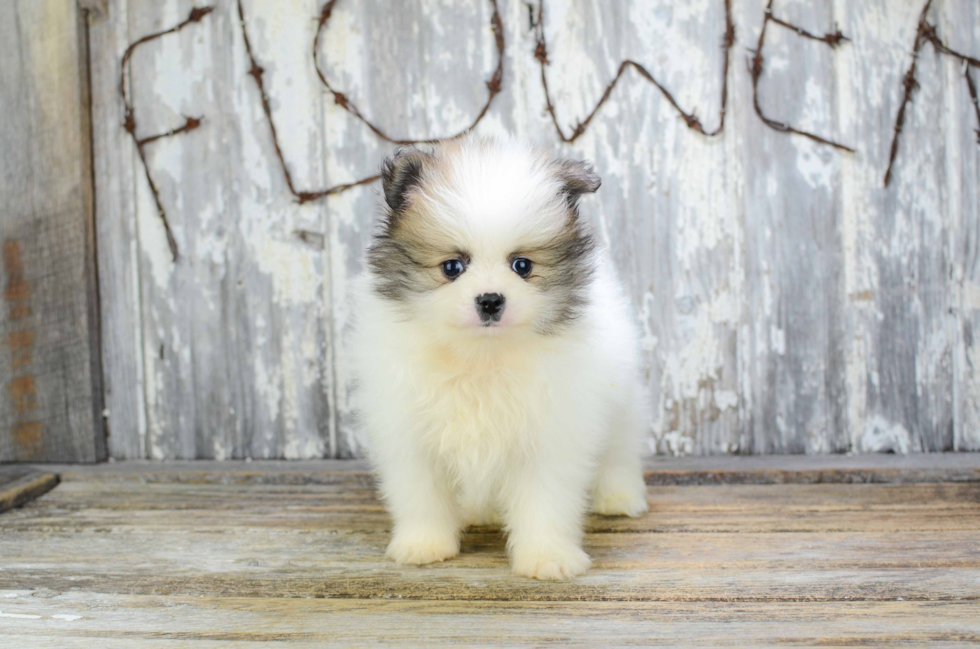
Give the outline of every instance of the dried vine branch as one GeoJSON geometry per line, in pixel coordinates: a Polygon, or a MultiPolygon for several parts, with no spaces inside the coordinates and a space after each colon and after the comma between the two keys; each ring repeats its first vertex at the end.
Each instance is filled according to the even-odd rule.
{"type": "Polygon", "coordinates": [[[776,131],[800,135],[819,143],[831,146],[843,151],[854,152],[853,148],[810,132],[799,129],[785,122],[781,122],[766,116],[760,105],[758,89],[760,79],[764,69],[764,59],[762,53],[768,26],[770,22],[791,30],[795,32],[802,37],[825,43],[832,48],[836,48],[841,42],[849,40],[837,28],[835,32],[818,36],[782,19],[775,17],[772,10],[773,0],[769,0],[765,12],[763,21],[754,55],[748,62],[748,69],[752,80],[754,109],[759,118],[768,126],[776,131]]]}
{"type": "Polygon", "coordinates": [[[548,57],[544,21],[544,0],[540,0],[537,21],[532,25],[536,30],[536,46],[534,54],[540,64],[541,80],[546,100],[546,107],[561,141],[568,143],[573,142],[585,132],[594,117],[609,98],[620,79],[629,68],[633,68],[644,78],[658,89],[664,97],[682,117],[689,128],[709,137],[717,136],[724,128],[727,107],[729,59],[731,50],[736,40],[735,29],[731,13],[731,0],[724,0],[726,28],[722,43],[724,53],[722,77],[721,103],[717,128],[706,130],[694,111],[686,112],[678,103],[673,96],[642,64],[630,59],[626,59],[622,61],[615,76],[606,87],[601,97],[587,116],[573,127],[570,135],[566,135],[559,124],[554,103],[551,97],[547,79],[546,66],[550,64],[548,57]]]}
{"type": "Polygon", "coordinates": [[[145,175],[156,205],[158,213],[164,228],[170,250],[174,261],[178,260],[178,247],[170,226],[165,209],[162,203],[159,190],[152,177],[145,153],[145,146],[153,142],[197,129],[204,117],[186,117],[183,125],[166,132],[141,138],[137,136],[137,123],[134,108],[128,94],[126,85],[127,67],[132,56],[138,47],[167,35],[179,32],[188,25],[199,22],[214,10],[214,6],[193,7],[187,19],[171,28],[145,36],[129,45],[123,55],[121,63],[119,90],[124,104],[125,116],[123,127],[130,135],[135,145],[144,169],[145,175]]]}
{"type": "Polygon", "coordinates": [[[822,42],[833,48],[837,46],[844,41],[850,41],[850,39],[843,35],[837,27],[835,32],[822,35],[817,35],[789,22],[774,16],[771,12],[771,2],[770,7],[766,14],[769,21],[777,24],[795,32],[798,36],[809,39],[822,42]]]}
{"type": "Polygon", "coordinates": [[[140,146],[165,138],[193,130],[199,127],[204,118],[185,117],[185,124],[175,129],[159,134],[139,139],[137,143],[140,146]]]}
{"type": "MultiPolygon", "coordinates": [[[[126,89],[127,66],[135,50],[142,45],[171,33],[176,33],[192,23],[198,23],[215,8],[211,6],[193,8],[187,19],[171,28],[142,37],[128,46],[122,58],[119,90],[125,107],[125,121],[123,126],[130,134],[136,147],[158,210],[174,260],[178,260],[178,247],[174,237],[156,184],[149,169],[144,147],[153,142],[197,129],[204,117],[186,117],[183,125],[166,132],[141,138],[136,135],[137,124],[134,110],[126,89]]],[[[318,54],[319,44],[337,0],[329,0],[321,10],[312,50],[315,69],[321,81],[333,95],[335,102],[365,124],[380,138],[396,144],[434,143],[464,134],[475,128],[487,113],[494,98],[501,90],[503,78],[504,36],[497,0],[490,0],[493,10],[491,21],[497,52],[497,66],[487,83],[488,97],[474,121],[460,132],[449,136],[422,139],[392,138],[360,113],[357,107],[342,93],[331,87],[319,65],[318,54]]],[[[245,47],[249,62],[248,75],[252,77],[259,91],[262,108],[268,122],[275,152],[282,168],[288,189],[300,204],[311,201],[377,180],[380,175],[372,175],[350,183],[340,184],[319,190],[307,191],[297,189],[281,147],[263,77],[264,69],[256,59],[246,26],[247,22],[242,1],[237,0],[237,8],[245,47]]]]}
{"type": "Polygon", "coordinates": [[[969,73],[969,68],[965,66],[964,73],[972,103],[974,107],[977,119],[978,127],[975,131],[978,144],[980,144],[980,97],[979,99],[977,89],[969,73]]]}
{"type": "Polygon", "coordinates": [[[318,54],[321,35],[327,26],[337,0],[329,0],[322,8],[313,45],[313,57],[315,69],[321,82],[332,95],[336,104],[366,125],[373,133],[381,139],[397,145],[432,144],[463,135],[473,130],[485,116],[497,94],[501,91],[503,76],[503,66],[505,45],[502,22],[497,0],[490,0],[492,11],[490,22],[494,34],[497,53],[497,64],[490,78],[486,83],[488,93],[487,98],[480,111],[470,125],[455,134],[434,138],[396,138],[389,135],[363,115],[351,99],[331,85],[321,67],[318,54]]]}
{"type": "MultiPolygon", "coordinates": [[[[918,58],[922,47],[926,42],[930,43],[938,53],[954,57],[964,64],[964,75],[980,127],[980,107],[978,103],[977,89],[969,73],[969,67],[980,67],[980,59],[963,54],[948,47],[938,36],[935,26],[929,23],[927,19],[933,0],[927,0],[920,14],[912,54],[912,61],[903,78],[903,98],[896,117],[893,139],[891,145],[888,165],[884,179],[884,187],[889,186],[898,149],[899,141],[904,125],[907,106],[911,101],[913,93],[920,86],[915,78],[918,58]]],[[[980,144],[980,128],[977,129],[977,137],[980,144]]]]}
{"type": "Polygon", "coordinates": [[[338,193],[354,187],[372,182],[381,176],[374,175],[349,183],[335,185],[322,190],[308,191],[301,191],[296,188],[292,175],[283,155],[271,109],[271,104],[266,91],[263,77],[264,71],[255,58],[246,27],[246,20],[242,4],[242,0],[238,0],[237,6],[243,38],[250,67],[247,74],[252,77],[259,91],[261,105],[269,126],[275,152],[279,161],[289,190],[300,204],[319,199],[325,196],[338,193]]]}
{"type": "Polygon", "coordinates": [[[935,26],[927,23],[923,26],[924,30],[924,36],[937,51],[960,60],[963,66],[963,73],[975,112],[977,117],[978,127],[975,131],[977,135],[978,143],[980,143],[980,103],[978,99],[977,89],[969,73],[969,67],[975,67],[980,68],[980,59],[963,54],[950,48],[945,44],[941,40],[936,32],[935,26]]]}
{"type": "MultiPolygon", "coordinates": [[[[686,112],[666,88],[641,64],[630,59],[622,60],[616,73],[591,111],[567,133],[560,126],[548,84],[546,68],[549,63],[544,21],[544,0],[540,0],[536,22],[532,6],[528,4],[532,27],[536,32],[535,58],[539,61],[547,110],[561,141],[572,143],[585,132],[592,120],[608,99],[627,69],[632,68],[657,88],[690,128],[708,137],[716,136],[723,131],[727,112],[728,78],[731,50],[736,40],[730,0],[724,0],[726,30],[722,39],[723,57],[721,100],[718,123],[714,129],[706,129],[694,111],[686,112]]],[[[321,9],[312,48],[313,63],[318,77],[338,105],[364,124],[380,139],[399,145],[435,143],[462,135],[474,129],[485,116],[502,87],[505,43],[497,0],[489,0],[493,9],[490,21],[497,51],[497,64],[487,83],[487,99],[470,125],[455,134],[436,138],[395,138],[364,116],[348,96],[331,85],[321,67],[318,50],[337,0],[328,0],[321,9]]],[[[145,147],[156,141],[192,131],[200,127],[203,117],[185,117],[185,124],[162,133],[139,138],[135,112],[126,84],[129,63],[136,49],[145,44],[199,22],[214,10],[213,6],[194,7],[187,18],[171,28],[142,37],[128,46],[122,57],[119,90],[125,109],[124,129],[129,133],[137,150],[175,261],[178,257],[178,247],[147,161],[145,147]]],[[[927,0],[920,15],[912,55],[912,62],[902,81],[904,94],[896,119],[884,184],[889,185],[908,106],[918,85],[915,77],[918,56],[924,43],[929,42],[939,53],[956,58],[963,63],[965,78],[978,121],[977,138],[980,143],[980,105],[977,88],[969,73],[969,67],[980,67],[980,60],[952,49],[941,40],[927,18],[933,0],[927,0]]],[[[818,36],[772,14],[773,0],[769,0],[754,55],[748,62],[753,86],[753,102],[756,113],[767,126],[781,132],[797,134],[838,149],[853,152],[852,148],[766,116],[759,103],[758,87],[764,68],[763,49],[769,22],[791,30],[801,37],[825,43],[832,48],[849,39],[838,30],[818,36]]],[[[268,122],[276,155],[281,165],[288,189],[301,204],[377,180],[380,176],[374,175],[352,182],[311,191],[297,189],[281,147],[263,77],[264,70],[256,59],[249,36],[242,0],[236,2],[249,66],[248,75],[252,77],[258,89],[262,108],[268,122]]]]}
{"type": "Polygon", "coordinates": [[[903,98],[898,111],[893,129],[894,133],[890,149],[889,160],[884,179],[884,187],[889,187],[893,166],[896,158],[900,136],[904,126],[906,110],[912,95],[919,85],[915,78],[915,74],[919,52],[925,40],[924,28],[927,24],[927,15],[933,0],[927,0],[921,12],[917,28],[912,55],[912,62],[905,74],[902,81],[903,89],[903,98]]]}
{"type": "Polygon", "coordinates": [[[937,51],[958,59],[965,64],[976,67],[980,67],[980,60],[961,53],[950,48],[939,39],[934,25],[927,23],[922,23],[923,37],[931,43],[937,51]]]}
{"type": "MultiPolygon", "coordinates": [[[[485,116],[495,96],[500,92],[503,76],[504,41],[502,24],[496,0],[490,0],[493,8],[491,23],[495,36],[498,58],[496,69],[487,84],[488,98],[474,121],[459,133],[450,136],[422,139],[392,138],[360,113],[356,105],[342,93],[331,86],[320,67],[318,53],[321,36],[327,26],[337,0],[328,0],[321,10],[312,48],[313,62],[319,79],[333,96],[336,103],[367,126],[379,138],[395,144],[406,145],[424,143],[434,143],[464,134],[472,130],[485,116]]],[[[281,148],[263,77],[264,69],[257,63],[248,34],[242,0],[238,0],[237,5],[246,52],[250,66],[248,73],[254,80],[259,91],[261,104],[269,126],[275,152],[282,168],[288,189],[300,204],[312,201],[375,181],[380,175],[372,175],[350,183],[340,184],[319,190],[305,191],[297,189],[281,148]]]]}

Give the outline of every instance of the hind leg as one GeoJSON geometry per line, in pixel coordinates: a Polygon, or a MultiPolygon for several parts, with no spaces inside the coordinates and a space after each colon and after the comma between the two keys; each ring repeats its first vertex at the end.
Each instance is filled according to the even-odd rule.
{"type": "Polygon", "coordinates": [[[641,402],[634,400],[618,409],[613,421],[607,447],[600,461],[596,481],[593,489],[592,512],[603,515],[636,517],[647,511],[646,488],[643,476],[641,446],[644,429],[641,402]]]}

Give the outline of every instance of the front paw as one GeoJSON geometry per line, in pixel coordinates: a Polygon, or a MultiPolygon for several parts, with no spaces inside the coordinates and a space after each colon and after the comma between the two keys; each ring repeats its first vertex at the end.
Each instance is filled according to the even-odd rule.
{"type": "Polygon", "coordinates": [[[442,561],[455,557],[459,551],[459,543],[455,534],[439,534],[431,531],[425,532],[400,532],[396,530],[392,539],[386,551],[386,557],[402,565],[423,565],[442,561]]]}
{"type": "Polygon", "coordinates": [[[593,503],[592,511],[597,514],[607,516],[622,516],[637,517],[649,510],[645,494],[621,492],[607,492],[596,494],[593,503]]]}
{"type": "Polygon", "coordinates": [[[638,517],[648,510],[646,486],[641,476],[635,475],[628,478],[619,475],[611,477],[607,475],[602,478],[595,488],[592,507],[594,513],[606,516],[621,516],[638,517]]]}
{"type": "Polygon", "coordinates": [[[513,555],[513,562],[512,569],[515,574],[541,580],[562,580],[581,575],[586,572],[591,565],[591,561],[588,555],[578,547],[570,545],[565,547],[537,548],[515,548],[513,555]]]}

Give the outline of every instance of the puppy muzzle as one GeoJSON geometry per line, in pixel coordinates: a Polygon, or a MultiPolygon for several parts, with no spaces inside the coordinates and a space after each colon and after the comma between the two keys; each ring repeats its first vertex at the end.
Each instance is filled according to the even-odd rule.
{"type": "Polygon", "coordinates": [[[488,325],[499,321],[503,313],[505,306],[505,297],[497,293],[486,293],[475,297],[475,307],[482,323],[488,325]]]}

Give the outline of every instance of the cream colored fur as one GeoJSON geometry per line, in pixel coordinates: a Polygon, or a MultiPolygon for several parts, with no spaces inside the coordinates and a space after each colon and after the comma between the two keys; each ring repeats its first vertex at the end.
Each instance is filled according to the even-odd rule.
{"type": "Polygon", "coordinates": [[[569,216],[557,183],[540,164],[541,155],[515,142],[461,142],[442,152],[439,174],[430,187],[424,183],[411,200],[427,232],[469,251],[473,258],[463,275],[402,304],[379,296],[370,270],[359,282],[355,294],[356,321],[353,344],[358,382],[359,419],[369,442],[369,455],[379,475],[381,492],[395,524],[387,556],[401,564],[424,564],[448,559],[458,554],[460,534],[467,524],[503,522],[514,573],[541,579],[563,579],[584,573],[591,561],[582,548],[584,517],[590,505],[599,514],[636,516],[647,510],[640,455],[646,415],[637,364],[636,338],[628,303],[605,258],[599,254],[593,279],[584,289],[589,300],[580,316],[556,331],[541,332],[534,326],[555,309],[547,295],[511,270],[508,259],[516,251],[530,249],[560,231],[569,216]],[[474,310],[474,297],[488,291],[506,295],[506,309],[498,327],[481,327],[474,310]]]}

